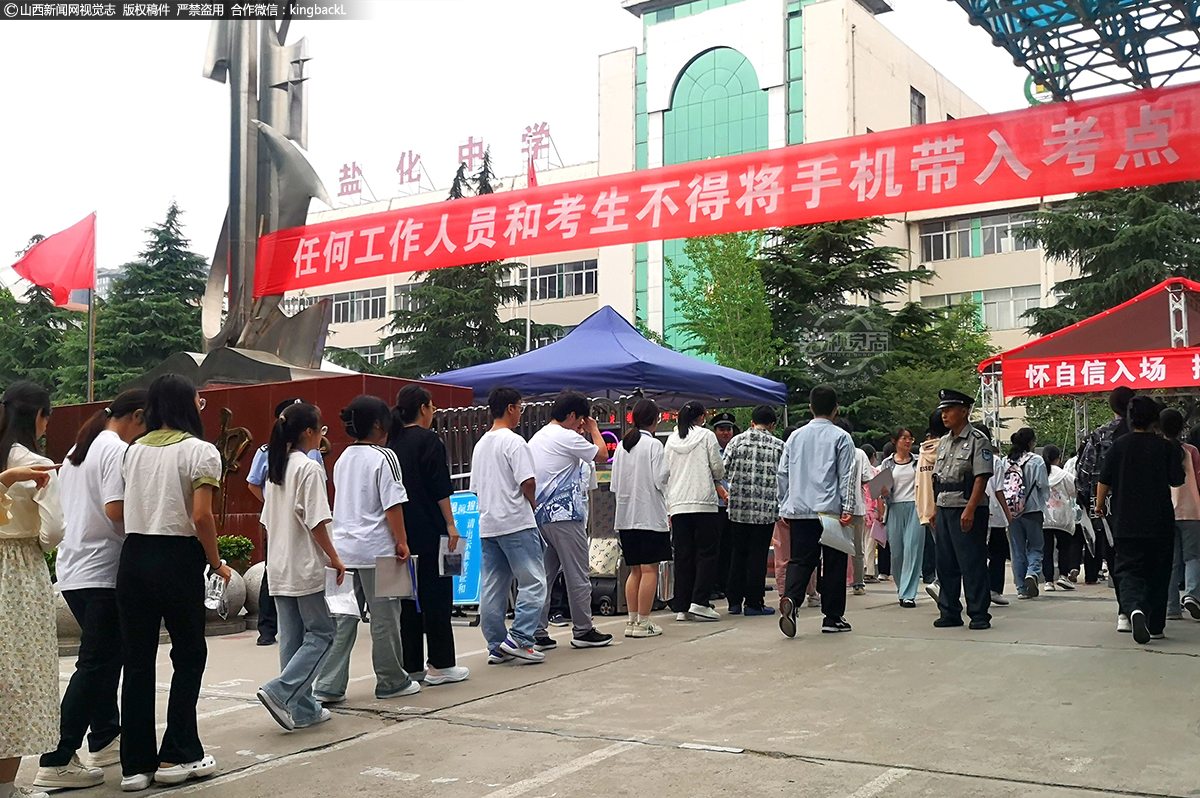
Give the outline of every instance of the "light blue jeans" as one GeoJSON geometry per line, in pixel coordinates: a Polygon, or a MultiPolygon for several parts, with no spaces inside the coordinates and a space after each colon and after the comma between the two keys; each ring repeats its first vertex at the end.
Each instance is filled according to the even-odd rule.
{"type": "MultiPolygon", "coordinates": [[[[376,597],[375,592],[375,568],[358,568],[353,574],[357,584],[362,590],[369,610],[373,668],[376,679],[375,696],[380,699],[391,698],[410,686],[412,680],[403,667],[402,646],[400,632],[401,601],[393,597],[376,597]]],[[[360,619],[354,616],[338,615],[336,619],[336,632],[330,653],[320,670],[312,691],[318,695],[331,698],[344,698],[349,679],[349,665],[360,619]]]]}
{"type": "Polygon", "coordinates": [[[542,538],[537,527],[496,537],[481,538],[481,628],[490,650],[496,650],[509,635],[506,619],[510,589],[514,576],[517,581],[517,591],[511,635],[513,642],[526,647],[533,647],[547,591],[542,538]]]}
{"type": "Polygon", "coordinates": [[[1179,585],[1184,584],[1183,595],[1189,595],[1200,601],[1200,521],[1177,520],[1175,527],[1175,543],[1172,575],[1168,593],[1168,614],[1180,613],[1182,609],[1179,585]]]}
{"type": "Polygon", "coordinates": [[[1027,575],[1032,575],[1041,583],[1043,553],[1044,549],[1043,516],[1041,512],[1022,514],[1014,518],[1009,526],[1009,537],[1012,568],[1018,595],[1026,594],[1025,581],[1027,575]]]}
{"type": "Polygon", "coordinates": [[[318,719],[322,709],[312,697],[312,686],[321,665],[326,658],[335,637],[335,623],[328,611],[323,591],[300,597],[276,596],[275,601],[278,613],[280,676],[263,685],[262,689],[286,707],[298,726],[309,725],[318,719]]]}
{"type": "Polygon", "coordinates": [[[889,506],[886,525],[888,544],[892,559],[892,571],[899,599],[915,599],[918,591],[924,559],[925,539],[925,529],[920,523],[915,502],[894,502],[889,506]]]}

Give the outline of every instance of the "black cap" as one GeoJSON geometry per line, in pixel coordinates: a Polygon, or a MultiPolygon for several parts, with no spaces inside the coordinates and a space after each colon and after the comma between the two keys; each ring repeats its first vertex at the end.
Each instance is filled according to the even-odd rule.
{"type": "Polygon", "coordinates": [[[969,408],[975,403],[973,397],[959,391],[950,389],[941,389],[938,394],[939,401],[938,410],[954,406],[963,406],[969,408]]]}
{"type": "Polygon", "coordinates": [[[713,417],[712,426],[713,424],[714,429],[721,426],[737,427],[735,415],[727,411],[718,414],[713,417]]]}

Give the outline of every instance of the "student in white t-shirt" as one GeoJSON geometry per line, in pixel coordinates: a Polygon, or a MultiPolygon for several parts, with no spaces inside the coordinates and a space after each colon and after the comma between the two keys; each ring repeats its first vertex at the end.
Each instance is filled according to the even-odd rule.
{"type": "Polygon", "coordinates": [[[330,711],[317,704],[312,695],[312,683],[333,642],[336,628],[325,602],[326,567],[336,570],[338,585],[344,580],[345,568],[331,540],[328,528],[332,515],[326,491],[324,469],[306,455],[319,445],[324,432],[318,407],[305,403],[292,403],[281,412],[272,430],[268,451],[268,467],[261,521],[272,541],[267,561],[267,573],[278,613],[281,675],[260,687],[256,695],[279,725],[289,730],[310,727],[331,719],[330,711]]]}
{"type": "MultiPolygon", "coordinates": [[[[339,414],[353,443],[340,454],[333,469],[335,498],[332,523],[333,543],[347,569],[353,571],[356,587],[365,597],[369,611],[376,698],[385,699],[415,694],[422,688],[402,667],[401,606],[400,598],[376,596],[376,559],[393,556],[407,563],[409,552],[402,505],[408,500],[397,455],[385,447],[393,417],[389,406],[376,396],[359,395],[339,414]]],[[[359,617],[340,615],[335,618],[337,629],[331,651],[321,666],[313,688],[314,698],[323,704],[343,702],[349,679],[349,662],[357,634],[359,617]]]]}
{"type": "Polygon", "coordinates": [[[56,572],[61,593],[82,631],[75,669],[61,703],[60,739],[56,750],[42,755],[34,786],[50,788],[71,788],[95,786],[104,782],[103,767],[120,762],[120,717],[116,694],[121,672],[121,636],[116,593],[117,570],[125,537],[122,520],[125,486],[121,468],[128,445],[145,432],[146,389],[124,391],[107,407],[96,412],[81,429],[58,474],[66,533],[57,549],[56,572]],[[75,757],[87,734],[89,751],[84,763],[75,757]]]}
{"type": "Polygon", "coordinates": [[[127,449],[123,469],[125,492],[123,508],[126,535],[117,575],[117,600],[121,619],[123,663],[121,763],[123,791],[145,790],[152,782],[174,784],[215,774],[216,759],[205,753],[197,731],[196,707],[207,657],[204,602],[206,565],[228,583],[231,571],[219,558],[213,502],[222,474],[221,456],[214,445],[204,440],[200,411],[204,406],[190,380],[170,373],[156,378],[149,389],[145,414],[147,433],[127,449]],[[155,712],[159,634],[164,620],[171,639],[172,678],[165,733],[156,752],[155,712]]]}
{"type": "Polygon", "coordinates": [[[489,651],[488,664],[497,664],[514,658],[525,664],[545,661],[545,654],[535,649],[535,636],[547,594],[542,542],[534,515],[535,494],[535,468],[529,444],[516,432],[523,409],[520,392],[506,386],[491,389],[488,400],[493,426],[474,446],[469,489],[477,495],[480,514],[481,561],[481,590],[480,621],[489,651]],[[511,635],[506,625],[509,590],[514,577],[518,584],[511,635]]]}
{"type": "MultiPolygon", "coordinates": [[[[592,464],[608,460],[607,448],[596,421],[590,416],[591,404],[584,395],[566,390],[556,398],[551,410],[551,421],[531,438],[529,446],[533,456],[537,489],[535,516],[546,547],[544,561],[547,584],[552,584],[562,570],[573,623],[572,648],[602,647],[611,643],[612,635],[599,632],[593,628],[591,609],[591,582],[589,576],[589,548],[586,526],[586,499],[592,464]]],[[[557,643],[548,635],[550,603],[547,595],[535,637],[535,647],[540,651],[554,649],[557,643]]]]}

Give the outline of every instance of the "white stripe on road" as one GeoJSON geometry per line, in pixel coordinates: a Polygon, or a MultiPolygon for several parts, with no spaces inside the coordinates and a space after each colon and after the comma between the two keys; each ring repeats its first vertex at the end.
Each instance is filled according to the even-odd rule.
{"type": "Polygon", "coordinates": [[[395,734],[401,731],[408,731],[424,721],[416,720],[410,722],[400,723],[319,749],[302,751],[282,756],[276,759],[256,764],[239,771],[223,775],[219,775],[209,780],[171,791],[173,795],[182,795],[207,789],[211,787],[220,786],[252,776],[258,775],[301,760],[307,760],[343,750],[361,743],[368,742],[395,734]]]}
{"type": "Polygon", "coordinates": [[[514,798],[551,783],[563,777],[608,759],[636,746],[634,742],[621,742],[595,751],[498,790],[487,794],[484,798],[514,798]]]}
{"type": "Polygon", "coordinates": [[[872,798],[909,773],[910,771],[903,769],[893,768],[886,771],[878,777],[864,785],[846,798],[872,798]]]}
{"type": "MultiPolygon", "coordinates": [[[[217,717],[261,706],[259,703],[243,703],[207,712],[198,713],[196,717],[197,721],[204,720],[210,718],[217,717]]],[[[156,728],[160,731],[166,729],[167,723],[165,722],[157,724],[156,728]]]]}

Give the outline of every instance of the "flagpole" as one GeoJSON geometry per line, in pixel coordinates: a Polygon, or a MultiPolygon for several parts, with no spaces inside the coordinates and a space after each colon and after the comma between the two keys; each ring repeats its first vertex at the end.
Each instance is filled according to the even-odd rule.
{"type": "MultiPolygon", "coordinates": [[[[94,382],[95,338],[96,321],[95,314],[96,274],[95,259],[93,259],[93,285],[89,291],[88,308],[87,383],[87,399],[88,403],[95,401],[94,382]]],[[[98,228],[98,219],[96,226],[98,228]]]]}

